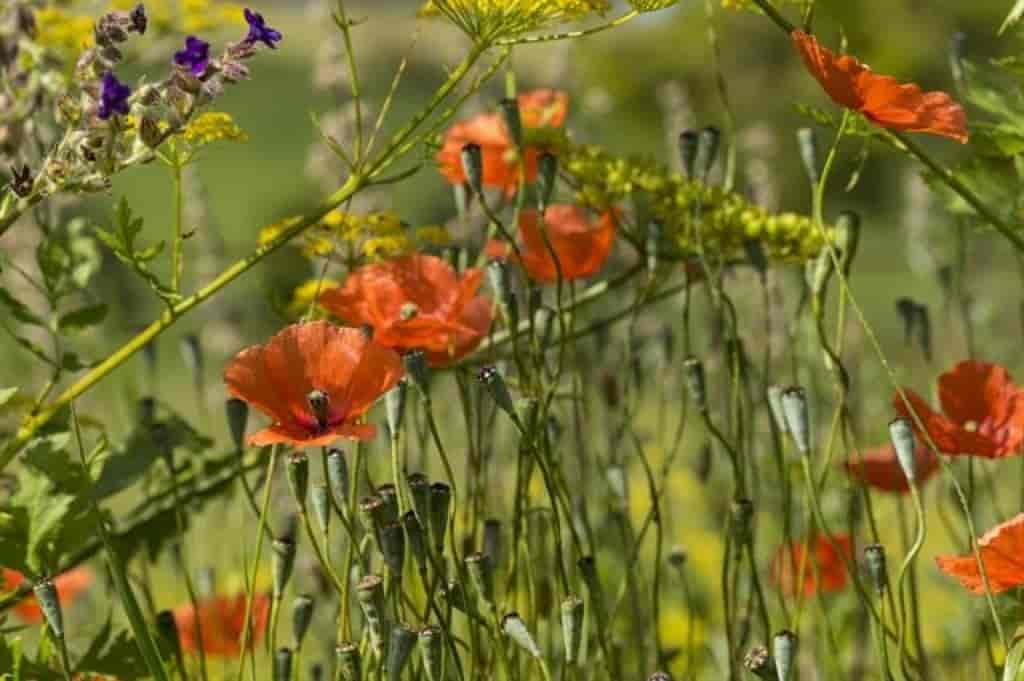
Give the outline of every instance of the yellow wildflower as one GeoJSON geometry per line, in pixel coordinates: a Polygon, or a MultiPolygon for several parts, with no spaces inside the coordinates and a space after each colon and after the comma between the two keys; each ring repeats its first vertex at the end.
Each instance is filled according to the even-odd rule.
{"type": "Polygon", "coordinates": [[[413,245],[407,236],[386,236],[384,237],[376,237],[368,239],[364,242],[362,247],[363,253],[367,258],[374,259],[386,259],[409,254],[414,250],[413,245]]]}
{"type": "Polygon", "coordinates": [[[609,5],[608,0],[431,0],[420,10],[423,15],[443,15],[473,38],[488,41],[510,36],[564,22],[576,20],[590,13],[605,11],[609,5]]]}
{"type": "Polygon", "coordinates": [[[49,6],[35,11],[36,39],[38,44],[54,52],[66,61],[73,61],[81,51],[94,45],[93,19],[88,16],[74,15],[59,7],[49,6]]]}
{"type": "Polygon", "coordinates": [[[430,225],[415,229],[415,239],[417,243],[422,246],[445,246],[451,243],[451,236],[447,229],[441,225],[430,225]]]}
{"type": "Polygon", "coordinates": [[[182,135],[184,140],[196,146],[203,146],[215,141],[222,140],[236,142],[248,142],[248,135],[237,125],[229,114],[221,112],[206,112],[193,119],[187,126],[182,135]]]}
{"type": "Polygon", "coordinates": [[[299,216],[292,216],[262,228],[259,234],[258,242],[261,247],[267,245],[276,240],[287,230],[300,222],[302,218],[299,216]]]}
{"type": "MultiPolygon", "coordinates": [[[[285,313],[293,319],[302,317],[307,314],[313,304],[325,291],[340,287],[339,282],[331,279],[311,279],[304,282],[294,289],[285,313]]],[[[318,303],[313,309],[313,317],[320,318],[327,315],[318,303]]]]}

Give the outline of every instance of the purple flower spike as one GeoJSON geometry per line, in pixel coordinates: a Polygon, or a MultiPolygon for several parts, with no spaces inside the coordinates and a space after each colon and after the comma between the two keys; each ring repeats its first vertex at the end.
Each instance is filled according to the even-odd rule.
{"type": "Polygon", "coordinates": [[[120,82],[113,73],[108,71],[102,77],[100,100],[97,110],[98,117],[104,120],[108,119],[115,113],[124,115],[128,114],[130,109],[128,99],[132,92],[130,87],[120,82]]]}
{"type": "Polygon", "coordinates": [[[194,76],[199,77],[204,73],[209,63],[209,54],[210,44],[194,36],[187,36],[185,44],[185,48],[175,53],[174,58],[174,63],[186,69],[194,76]]]}
{"type": "Polygon", "coordinates": [[[250,44],[258,42],[262,42],[270,48],[276,49],[275,43],[280,41],[283,37],[280,32],[272,28],[266,26],[263,16],[259,13],[246,8],[244,11],[244,15],[249,27],[249,32],[244,41],[250,44]]]}

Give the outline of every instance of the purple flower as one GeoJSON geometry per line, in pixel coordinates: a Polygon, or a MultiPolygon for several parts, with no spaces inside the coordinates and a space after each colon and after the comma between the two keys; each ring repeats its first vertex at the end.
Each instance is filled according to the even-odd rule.
{"type": "Polygon", "coordinates": [[[140,35],[145,33],[148,23],[148,21],[144,5],[140,3],[134,7],[130,13],[130,18],[133,26],[140,35]]]}
{"type": "Polygon", "coordinates": [[[132,92],[130,87],[120,82],[112,72],[108,71],[103,75],[101,84],[100,101],[98,105],[97,114],[103,120],[109,119],[115,113],[124,115],[129,113],[128,99],[132,92]]]}
{"type": "Polygon", "coordinates": [[[205,72],[209,62],[209,56],[210,44],[194,36],[187,36],[185,43],[185,48],[175,53],[174,58],[174,63],[186,69],[194,76],[199,77],[205,72]]]}
{"type": "Polygon", "coordinates": [[[258,42],[262,42],[267,46],[273,49],[277,48],[275,43],[282,39],[282,34],[278,31],[272,28],[266,26],[263,16],[259,13],[246,8],[244,11],[244,15],[249,27],[249,32],[244,41],[251,44],[258,42]]]}

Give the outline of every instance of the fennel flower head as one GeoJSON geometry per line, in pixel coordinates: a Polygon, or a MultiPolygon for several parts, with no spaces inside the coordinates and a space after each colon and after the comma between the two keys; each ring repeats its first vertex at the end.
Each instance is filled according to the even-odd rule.
{"type": "Polygon", "coordinates": [[[609,8],[609,0],[429,0],[420,12],[425,16],[444,16],[477,42],[488,42],[512,37],[523,33],[577,20],[593,13],[602,13],[609,8]]]}

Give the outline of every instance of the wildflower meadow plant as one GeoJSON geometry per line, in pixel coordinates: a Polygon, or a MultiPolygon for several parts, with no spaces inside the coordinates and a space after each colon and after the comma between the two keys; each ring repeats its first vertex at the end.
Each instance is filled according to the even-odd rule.
{"type": "Polygon", "coordinates": [[[864,31],[857,7],[839,12],[811,0],[434,0],[412,4],[313,0],[309,19],[280,4],[244,7],[215,0],[10,0],[0,8],[0,321],[6,361],[0,371],[0,681],[413,681],[568,681],[1024,678],[1024,514],[1024,391],[1010,377],[1020,369],[1020,271],[1024,126],[1019,2],[989,46],[975,51],[977,32],[948,37],[949,53],[916,84],[876,72],[851,54],[925,58],[896,31],[864,31]],[[888,183],[890,165],[920,171],[919,193],[908,269],[892,246],[904,183],[888,183]],[[683,52],[699,47],[702,66],[681,78],[683,52]],[[788,107],[781,124],[761,121],[779,101],[788,107]],[[679,38],[697,24],[703,43],[679,38]],[[297,147],[312,177],[298,177],[297,147]],[[648,80],[671,71],[671,88],[648,80]],[[748,77],[756,63],[773,77],[748,77]]]}

